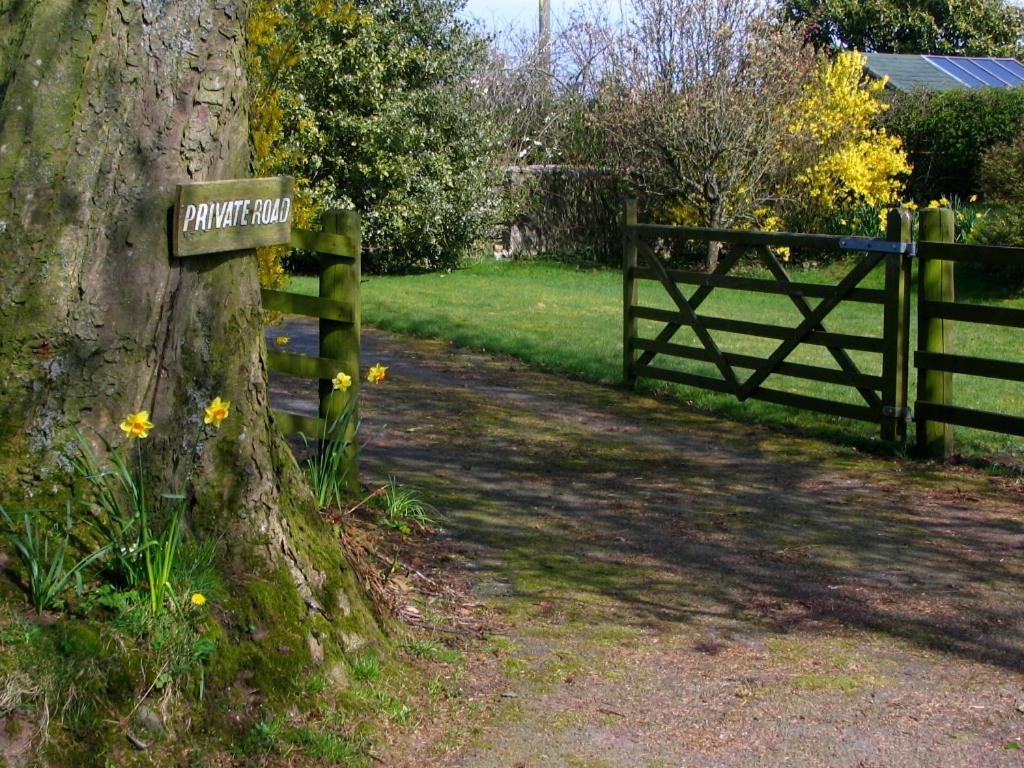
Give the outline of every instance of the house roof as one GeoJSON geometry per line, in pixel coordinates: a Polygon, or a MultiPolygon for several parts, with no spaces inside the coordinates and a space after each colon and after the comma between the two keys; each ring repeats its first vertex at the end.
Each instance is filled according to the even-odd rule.
{"type": "Polygon", "coordinates": [[[900,91],[910,91],[920,89],[942,91],[960,88],[1001,87],[1011,87],[1024,86],[1024,65],[1012,58],[982,57],[964,57],[875,53],[867,53],[866,72],[876,78],[888,77],[888,86],[900,91]]]}

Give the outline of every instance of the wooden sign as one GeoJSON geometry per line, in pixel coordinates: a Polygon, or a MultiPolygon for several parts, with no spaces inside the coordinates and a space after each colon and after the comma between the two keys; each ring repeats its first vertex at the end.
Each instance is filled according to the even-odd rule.
{"type": "Polygon", "coordinates": [[[289,243],[292,225],[292,199],[293,177],[279,177],[178,184],[173,226],[172,249],[174,256],[181,257],[285,244],[289,243]]]}

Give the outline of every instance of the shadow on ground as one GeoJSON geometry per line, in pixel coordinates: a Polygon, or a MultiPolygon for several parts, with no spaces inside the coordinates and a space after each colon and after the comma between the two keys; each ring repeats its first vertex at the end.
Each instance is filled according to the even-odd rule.
{"type": "MultiPolygon", "coordinates": [[[[962,661],[1002,670],[1017,687],[1024,662],[1024,608],[1020,551],[1024,538],[1021,490],[1000,478],[860,455],[852,449],[711,418],[647,398],[531,371],[515,361],[457,351],[440,342],[411,340],[372,330],[366,334],[365,360],[390,365],[391,378],[382,386],[364,388],[365,476],[375,482],[392,475],[425,491],[445,513],[448,533],[478,572],[480,591],[494,599],[515,622],[572,627],[585,634],[612,625],[641,633],[684,638],[689,651],[713,656],[733,644],[763,646],[774,638],[845,635],[893,641],[906,650],[941,654],[942,664],[962,661]]],[[[274,398],[302,400],[301,392],[278,382],[274,398]]],[[[1013,734],[1000,727],[983,739],[989,749],[1013,734]]],[[[996,764],[997,752],[976,763],[949,755],[948,765],[996,764]]],[[[299,325],[288,331],[301,344],[310,342],[299,325]]]]}

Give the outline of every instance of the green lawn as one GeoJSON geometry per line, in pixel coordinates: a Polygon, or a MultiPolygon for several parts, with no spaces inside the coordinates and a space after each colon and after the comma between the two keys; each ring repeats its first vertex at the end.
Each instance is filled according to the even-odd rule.
{"type": "MultiPolygon", "coordinates": [[[[614,270],[588,270],[546,261],[502,262],[485,259],[458,271],[397,277],[370,276],[363,284],[363,317],[366,322],[405,333],[449,339],[457,345],[512,355],[541,368],[604,383],[617,383],[621,380],[622,298],[621,273],[614,270]]],[[[656,389],[700,408],[737,418],[835,434],[857,441],[874,438],[876,426],[754,401],[739,403],[729,396],[688,387],[641,381],[640,389],[656,389]]],[[[783,325],[796,325],[800,316],[788,297],[721,289],[715,290],[699,311],[703,314],[783,325]]],[[[1024,361],[1024,331],[959,323],[956,329],[957,353],[1024,361]]],[[[956,404],[1024,415],[1024,387],[1014,383],[962,376],[956,377],[956,404]]],[[[881,336],[881,306],[846,301],[825,319],[828,330],[867,336],[881,336]]],[[[957,428],[958,449],[965,452],[1023,451],[1024,439],[957,428]]],[[[776,376],[768,379],[767,386],[855,403],[862,402],[854,389],[776,376]]],[[[778,341],[716,332],[717,344],[726,351],[767,357],[778,341]]],[[[959,279],[958,289],[967,301],[1024,308],[1024,300],[985,296],[977,281],[959,279]]],[[[791,270],[794,280],[835,284],[849,266],[833,265],[827,268],[791,270]]],[[[836,368],[835,362],[823,347],[800,346],[789,360],[836,368]]],[[[640,284],[640,304],[670,309],[671,301],[659,285],[645,281],[640,284]]],[[[718,376],[711,363],[658,358],[655,365],[718,376]]],[[[865,373],[880,374],[880,355],[854,352],[850,354],[865,373]]],[[[295,277],[289,289],[310,294],[316,290],[316,278],[295,277]]],[[[876,270],[860,284],[864,287],[882,287],[882,270],[876,270]]],[[[640,335],[653,339],[661,326],[641,320],[640,335]]],[[[674,341],[699,347],[691,330],[682,329],[674,341]]],[[[910,397],[913,402],[915,379],[912,369],[910,397]]]]}

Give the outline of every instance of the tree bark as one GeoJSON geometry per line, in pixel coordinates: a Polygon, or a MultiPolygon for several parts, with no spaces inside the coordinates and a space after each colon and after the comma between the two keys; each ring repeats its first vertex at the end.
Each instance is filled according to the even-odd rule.
{"type": "Polygon", "coordinates": [[[156,426],[146,442],[149,474],[166,481],[170,455],[182,452],[201,424],[203,406],[216,395],[232,401],[232,415],[204,449],[198,463],[189,525],[195,536],[217,537],[231,599],[215,611],[224,632],[217,670],[224,685],[240,676],[279,693],[297,680],[296,670],[380,636],[333,534],[319,517],[289,449],[274,429],[269,416],[257,269],[252,253],[176,259],[169,257],[168,215],[177,182],[249,176],[248,125],[244,60],[245,0],[0,0],[0,498],[9,503],[56,494],[66,481],[72,425],[117,439],[117,424],[126,413],[147,408],[156,426]]]}

